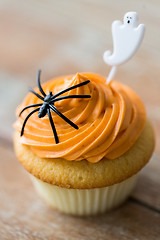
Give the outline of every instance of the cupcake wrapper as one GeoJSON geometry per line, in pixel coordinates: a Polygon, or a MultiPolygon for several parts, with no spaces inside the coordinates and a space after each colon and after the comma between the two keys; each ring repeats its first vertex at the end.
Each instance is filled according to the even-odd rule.
{"type": "Polygon", "coordinates": [[[69,214],[83,216],[95,215],[97,214],[106,212],[118,206],[124,202],[134,188],[137,178],[137,174],[120,183],[110,186],[101,188],[85,189],[69,189],[63,188],[50,184],[44,182],[31,175],[31,178],[37,191],[42,198],[52,207],[56,208],[62,212],[69,214]]]}

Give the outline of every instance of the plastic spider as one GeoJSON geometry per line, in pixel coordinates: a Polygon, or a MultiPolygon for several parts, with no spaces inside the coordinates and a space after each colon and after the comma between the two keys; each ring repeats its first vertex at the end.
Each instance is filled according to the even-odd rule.
{"type": "Polygon", "coordinates": [[[57,133],[53,120],[51,113],[51,111],[55,112],[58,115],[63,119],[69,124],[76,129],[78,129],[78,126],[75,124],[60,112],[54,105],[55,102],[58,101],[65,99],[74,98],[89,98],[92,96],[88,95],[71,95],[58,97],[61,95],[73,89],[80,87],[89,83],[90,81],[91,80],[87,80],[81,83],[68,88],[61,91],[53,95],[51,90],[47,96],[43,89],[40,82],[40,75],[41,71],[39,69],[37,76],[37,83],[40,93],[41,91],[42,96],[34,91],[33,89],[29,89],[30,93],[31,92],[44,102],[42,103],[29,105],[27,106],[20,112],[19,117],[21,116],[21,115],[26,109],[34,107],[39,107],[35,109],[28,114],[23,123],[21,131],[21,137],[23,135],[25,126],[30,116],[36,112],[38,112],[38,117],[41,118],[42,118],[47,114],[52,128],[56,144],[60,143],[59,142],[59,139],[57,133]]]}

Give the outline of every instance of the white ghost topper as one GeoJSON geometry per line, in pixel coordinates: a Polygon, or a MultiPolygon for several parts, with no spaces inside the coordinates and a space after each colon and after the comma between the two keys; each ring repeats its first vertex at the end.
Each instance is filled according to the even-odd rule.
{"type": "Polygon", "coordinates": [[[141,25],[137,26],[138,22],[138,14],[135,12],[129,12],[124,15],[124,21],[123,25],[121,21],[115,21],[112,23],[112,27],[113,47],[113,51],[112,55],[109,50],[104,52],[103,58],[105,63],[112,66],[112,68],[107,79],[107,83],[109,83],[112,79],[117,69],[117,65],[119,65],[125,62],[131,58],[134,55],[141,43],[144,35],[145,29],[145,25],[143,24],[139,24],[141,25]]]}

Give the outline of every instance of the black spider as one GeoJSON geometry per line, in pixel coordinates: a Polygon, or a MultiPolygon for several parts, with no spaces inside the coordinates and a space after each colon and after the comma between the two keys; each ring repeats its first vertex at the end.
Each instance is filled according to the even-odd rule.
{"type": "Polygon", "coordinates": [[[38,112],[38,117],[41,118],[48,114],[49,119],[53,132],[55,139],[56,144],[60,143],[59,142],[59,141],[57,133],[51,114],[51,110],[57,114],[69,124],[76,129],[78,129],[78,126],[75,124],[60,112],[58,110],[54,105],[55,102],[60,100],[72,98],[89,98],[92,96],[88,95],[72,95],[57,97],[59,96],[66,92],[81,86],[88,84],[90,81],[91,80],[87,80],[83,82],[63,90],[53,95],[51,90],[47,96],[40,83],[40,75],[41,71],[39,69],[37,77],[37,82],[39,90],[43,96],[42,96],[37,93],[32,89],[30,89],[28,90],[37,96],[37,97],[43,101],[44,101],[44,103],[34,104],[26,106],[20,113],[19,116],[21,116],[22,112],[23,112],[27,109],[33,107],[40,107],[33,110],[33,111],[28,114],[23,123],[21,131],[21,136],[23,135],[25,126],[27,121],[32,114],[36,112],[38,112]]]}

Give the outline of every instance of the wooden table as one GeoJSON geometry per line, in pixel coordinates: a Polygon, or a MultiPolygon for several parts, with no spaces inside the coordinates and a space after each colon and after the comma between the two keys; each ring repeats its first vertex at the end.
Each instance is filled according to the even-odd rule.
{"type": "Polygon", "coordinates": [[[160,20],[159,12],[160,2],[155,0],[149,1],[118,1],[109,1],[105,0],[97,1],[64,0],[58,1],[48,0],[44,1],[32,0],[13,0],[0,0],[0,100],[1,104],[0,121],[0,239],[32,240],[49,239],[98,239],[149,240],[160,239],[160,112],[160,96],[159,92],[160,86],[160,46],[159,42],[160,34],[159,28],[160,20]],[[116,80],[126,83],[136,91],[143,100],[147,108],[148,116],[152,122],[155,130],[156,140],[155,152],[149,164],[141,171],[138,183],[129,200],[121,207],[109,213],[96,217],[81,218],[64,215],[47,207],[37,195],[26,173],[16,159],[12,147],[12,124],[15,120],[15,108],[20,103],[27,91],[28,86],[35,87],[37,69],[41,68],[43,82],[55,76],[85,71],[98,73],[104,75],[108,75],[109,69],[103,62],[102,55],[105,50],[112,49],[111,24],[114,19],[122,19],[125,12],[132,9],[138,11],[140,18],[140,22],[144,22],[147,26],[146,36],[140,49],[131,61],[120,67],[116,76],[116,80]]]}

